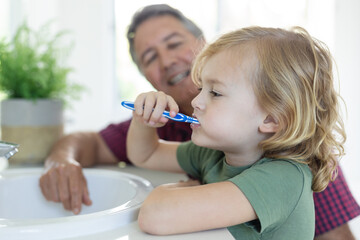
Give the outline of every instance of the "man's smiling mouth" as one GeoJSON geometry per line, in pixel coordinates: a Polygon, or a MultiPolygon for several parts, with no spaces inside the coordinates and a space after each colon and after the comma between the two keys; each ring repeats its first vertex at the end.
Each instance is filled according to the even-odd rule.
{"type": "Polygon", "coordinates": [[[187,70],[187,71],[180,73],[176,75],[168,81],[168,84],[172,86],[176,84],[185,78],[190,74],[190,70],[187,70]]]}

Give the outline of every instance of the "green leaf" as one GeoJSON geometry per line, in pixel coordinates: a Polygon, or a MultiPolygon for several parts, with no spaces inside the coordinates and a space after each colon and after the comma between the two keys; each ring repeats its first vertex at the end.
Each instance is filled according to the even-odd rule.
{"type": "Polygon", "coordinates": [[[69,82],[68,75],[73,69],[62,64],[64,57],[68,56],[72,45],[64,47],[59,47],[69,32],[65,31],[58,32],[54,35],[50,34],[50,22],[41,27],[39,31],[35,31],[29,28],[25,21],[17,30],[12,40],[8,42],[4,39],[0,39],[0,90],[4,92],[8,98],[22,98],[35,100],[41,98],[58,98],[64,100],[69,99],[78,99],[80,92],[84,90],[82,86],[69,82]]]}

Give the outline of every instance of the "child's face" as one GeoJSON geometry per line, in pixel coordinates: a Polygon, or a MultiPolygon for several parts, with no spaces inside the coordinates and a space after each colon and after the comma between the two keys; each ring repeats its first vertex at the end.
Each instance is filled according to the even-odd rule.
{"type": "Polygon", "coordinates": [[[198,145],[236,154],[246,155],[258,150],[258,143],[265,138],[258,130],[259,126],[265,119],[267,115],[262,109],[258,102],[253,90],[252,85],[254,71],[257,61],[254,53],[249,50],[232,53],[227,49],[211,57],[205,65],[201,74],[201,91],[192,102],[194,109],[194,113],[201,125],[192,125],[193,130],[192,139],[194,143],[198,145]]]}

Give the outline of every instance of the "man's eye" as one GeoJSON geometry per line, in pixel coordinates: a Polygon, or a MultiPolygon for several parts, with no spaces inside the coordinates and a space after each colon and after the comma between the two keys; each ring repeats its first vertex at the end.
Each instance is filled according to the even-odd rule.
{"type": "Polygon", "coordinates": [[[146,67],[148,65],[155,60],[157,56],[158,55],[154,54],[145,59],[145,60],[144,62],[146,67]]]}
{"type": "Polygon", "coordinates": [[[172,49],[176,48],[181,45],[182,45],[182,42],[176,42],[168,44],[168,49],[172,49]]]}
{"type": "Polygon", "coordinates": [[[210,93],[211,94],[215,97],[223,96],[221,94],[213,90],[211,90],[210,93]]]}

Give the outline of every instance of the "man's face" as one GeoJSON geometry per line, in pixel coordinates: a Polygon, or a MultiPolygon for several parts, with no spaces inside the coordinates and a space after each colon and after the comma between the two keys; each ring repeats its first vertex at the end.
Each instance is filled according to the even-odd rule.
{"type": "Polygon", "coordinates": [[[157,90],[162,91],[174,98],[181,108],[187,106],[191,106],[191,100],[195,97],[198,92],[197,88],[192,81],[190,75],[191,65],[196,53],[200,50],[203,45],[203,41],[199,40],[193,35],[175,18],[171,16],[165,15],[151,18],[140,24],[136,31],[134,41],[135,53],[138,60],[139,66],[142,72],[147,79],[157,90]]]}

